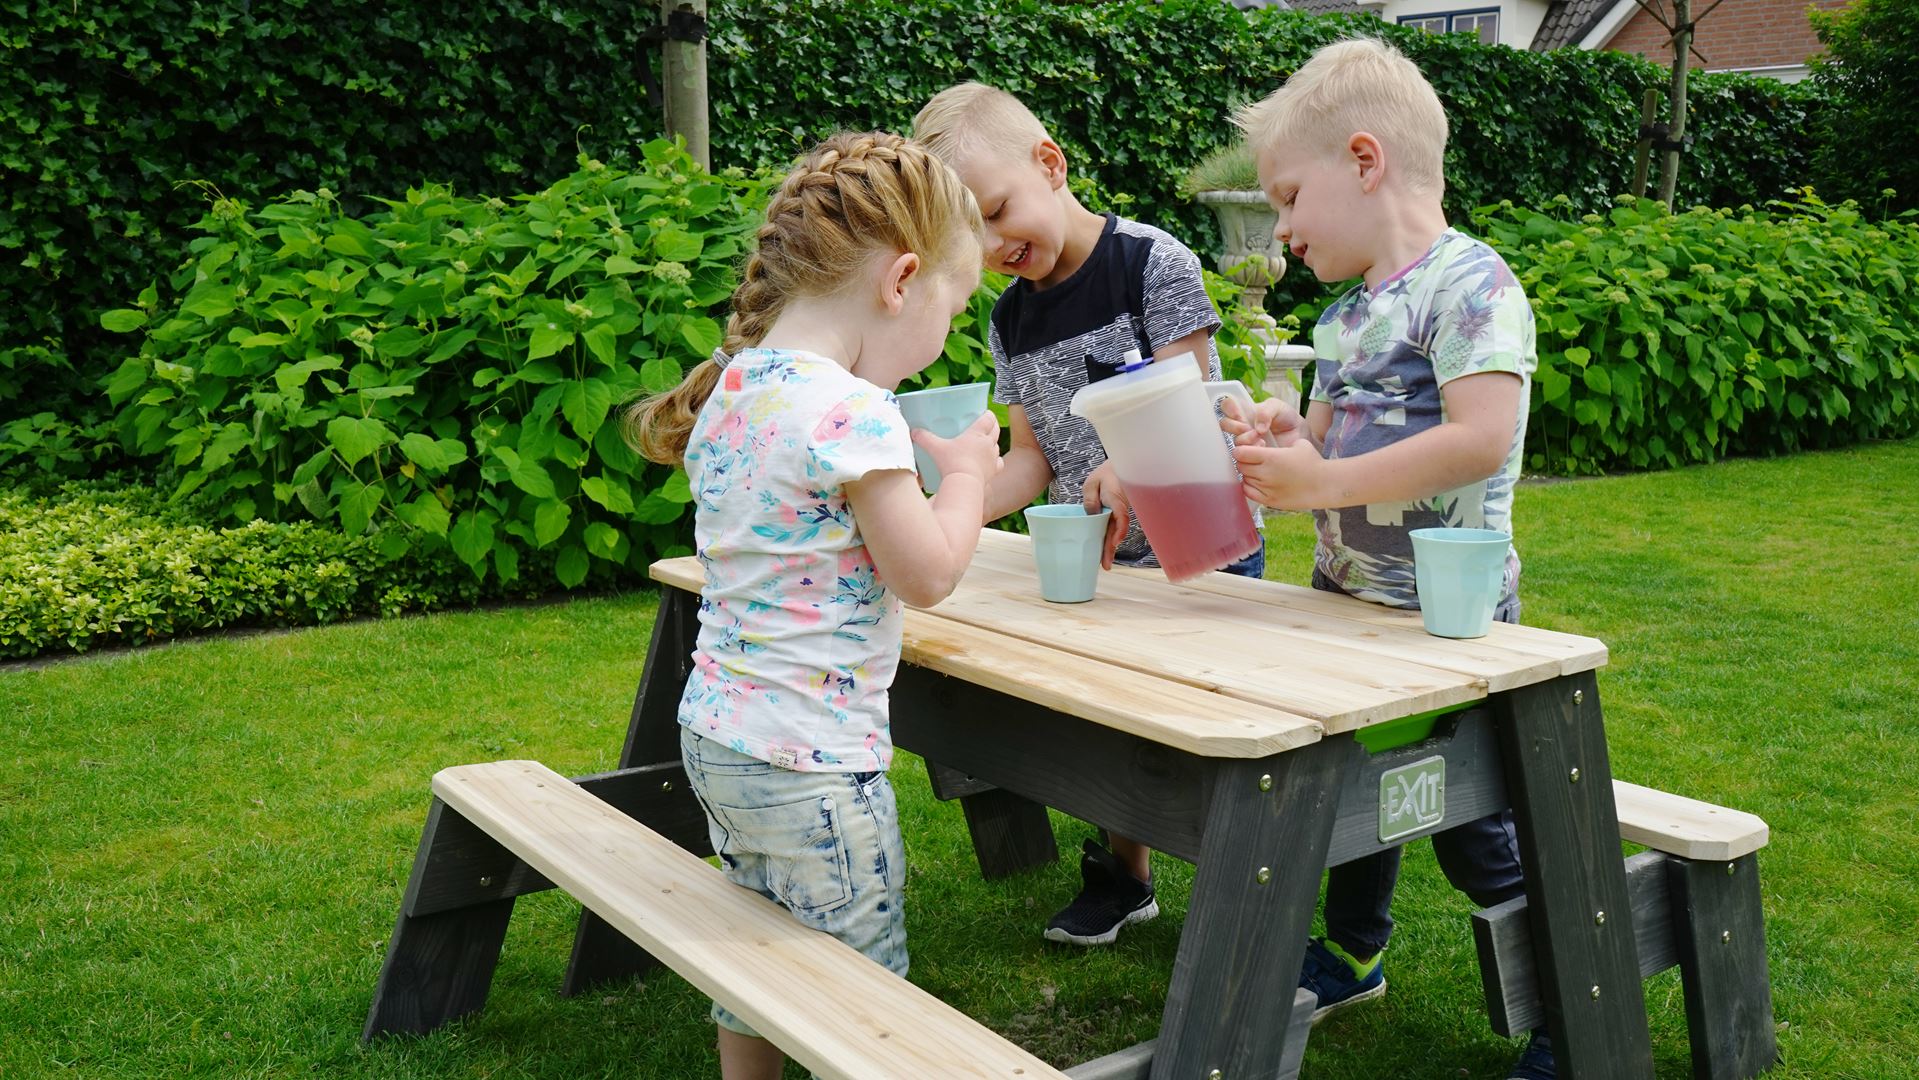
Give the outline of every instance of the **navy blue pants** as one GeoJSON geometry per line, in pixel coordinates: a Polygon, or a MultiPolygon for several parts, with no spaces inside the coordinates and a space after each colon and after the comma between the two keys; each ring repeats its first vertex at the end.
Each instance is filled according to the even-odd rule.
{"type": "MultiPolygon", "coordinates": [[[[1386,948],[1392,930],[1391,903],[1400,867],[1401,849],[1396,847],[1329,868],[1325,906],[1326,936],[1356,958],[1369,958],[1386,948]]],[[[1449,882],[1483,908],[1524,894],[1523,882],[1512,812],[1508,809],[1434,834],[1431,838],[1439,864],[1449,882]]],[[[1516,596],[1501,605],[1494,616],[1501,622],[1519,623],[1519,603],[1516,596]]],[[[1315,569],[1312,586],[1323,591],[1344,592],[1315,569]]]]}

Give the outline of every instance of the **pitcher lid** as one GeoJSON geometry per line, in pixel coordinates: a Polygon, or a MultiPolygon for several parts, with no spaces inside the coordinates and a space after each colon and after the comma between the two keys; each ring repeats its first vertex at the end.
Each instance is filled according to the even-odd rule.
{"type": "Polygon", "coordinates": [[[1200,382],[1200,373],[1192,353],[1187,353],[1157,361],[1138,359],[1137,351],[1130,351],[1118,372],[1109,377],[1081,388],[1072,396],[1068,410],[1071,415],[1089,417],[1092,412],[1104,413],[1123,412],[1161,397],[1185,384],[1200,382]]]}

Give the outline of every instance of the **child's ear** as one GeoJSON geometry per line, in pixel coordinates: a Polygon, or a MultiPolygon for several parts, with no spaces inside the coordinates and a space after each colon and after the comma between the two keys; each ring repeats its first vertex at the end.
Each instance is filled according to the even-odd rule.
{"type": "Polygon", "coordinates": [[[1062,149],[1050,139],[1042,139],[1034,145],[1033,154],[1035,162],[1046,176],[1052,188],[1058,190],[1065,185],[1067,178],[1067,163],[1062,149]]]}
{"type": "Polygon", "coordinates": [[[884,265],[880,278],[880,302],[890,315],[898,315],[905,309],[909,290],[916,288],[923,275],[920,257],[914,252],[902,252],[884,265]]]}
{"type": "Polygon", "coordinates": [[[1362,191],[1370,195],[1384,182],[1386,167],[1386,154],[1382,144],[1377,137],[1368,132],[1355,132],[1350,138],[1347,149],[1357,169],[1362,191]]]}

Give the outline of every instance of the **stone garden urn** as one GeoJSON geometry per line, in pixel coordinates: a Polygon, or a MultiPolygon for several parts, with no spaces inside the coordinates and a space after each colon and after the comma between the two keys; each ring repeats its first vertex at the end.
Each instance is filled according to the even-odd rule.
{"type": "Polygon", "coordinates": [[[1284,248],[1273,238],[1276,216],[1261,192],[1241,190],[1204,190],[1193,193],[1194,200],[1211,208],[1218,220],[1223,247],[1216,264],[1219,273],[1244,287],[1241,301],[1254,334],[1265,342],[1266,377],[1262,387],[1270,394],[1300,407],[1299,373],[1314,360],[1310,346],[1279,343],[1276,322],[1264,309],[1264,295],[1286,270],[1284,248]]]}

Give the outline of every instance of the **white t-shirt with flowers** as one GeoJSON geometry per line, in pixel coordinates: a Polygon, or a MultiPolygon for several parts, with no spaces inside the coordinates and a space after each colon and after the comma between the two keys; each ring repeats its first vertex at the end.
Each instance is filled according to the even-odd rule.
{"type": "Polygon", "coordinates": [[[915,468],[909,433],[893,394],[859,378],[828,357],[797,351],[748,348],[732,358],[695,422],[684,461],[696,507],[695,538],[705,573],[693,667],[678,710],[680,723],[739,752],[796,771],[862,772],[886,769],[893,758],[886,699],[901,653],[901,606],[879,579],[842,488],[873,471],[915,468]]]}

